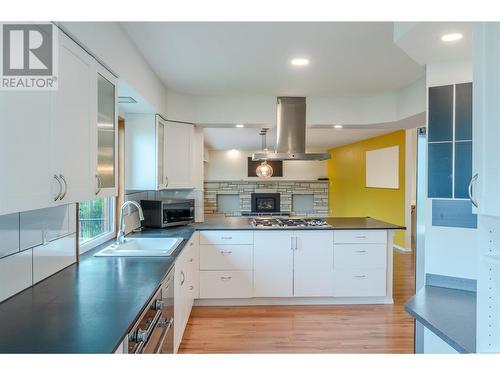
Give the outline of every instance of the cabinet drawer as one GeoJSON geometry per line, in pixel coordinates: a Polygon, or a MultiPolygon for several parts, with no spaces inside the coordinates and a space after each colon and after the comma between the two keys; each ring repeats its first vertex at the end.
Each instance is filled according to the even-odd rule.
{"type": "Polygon", "coordinates": [[[337,244],[334,248],[334,269],[341,269],[345,268],[349,269],[386,269],[386,244],[337,244]]]}
{"type": "Polygon", "coordinates": [[[386,296],[386,269],[356,269],[352,270],[348,269],[334,269],[333,292],[335,297],[357,297],[380,296],[386,296]]]}
{"type": "Polygon", "coordinates": [[[206,231],[200,232],[200,244],[213,245],[237,244],[244,245],[253,245],[253,231],[247,230],[249,231],[206,231]]]}
{"type": "Polygon", "coordinates": [[[200,271],[200,298],[248,298],[252,297],[252,271],[200,271]]]}
{"type": "Polygon", "coordinates": [[[200,270],[252,270],[253,266],[253,245],[200,245],[200,270]]]}
{"type": "Polygon", "coordinates": [[[387,230],[340,230],[334,232],[334,243],[370,243],[385,244],[387,241],[387,230]]]}

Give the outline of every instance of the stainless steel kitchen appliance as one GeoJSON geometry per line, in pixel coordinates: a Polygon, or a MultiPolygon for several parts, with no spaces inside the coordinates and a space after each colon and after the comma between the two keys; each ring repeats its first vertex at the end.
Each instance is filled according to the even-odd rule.
{"type": "Polygon", "coordinates": [[[173,354],[174,350],[174,269],[172,269],[163,280],[157,291],[144,310],[128,335],[128,354],[157,354],[162,353],[169,354],[173,354]]]}
{"type": "Polygon", "coordinates": [[[164,199],[162,200],[141,200],[140,204],[143,210],[144,217],[143,226],[148,227],[161,228],[188,224],[194,222],[195,209],[194,206],[194,199],[164,199]]]}

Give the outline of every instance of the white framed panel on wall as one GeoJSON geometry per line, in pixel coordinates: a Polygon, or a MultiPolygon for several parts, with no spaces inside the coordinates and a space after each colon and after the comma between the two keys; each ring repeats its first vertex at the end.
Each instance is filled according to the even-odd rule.
{"type": "Polygon", "coordinates": [[[377,188],[399,189],[399,146],[392,146],[384,148],[368,151],[366,153],[366,187],[377,188]]]}

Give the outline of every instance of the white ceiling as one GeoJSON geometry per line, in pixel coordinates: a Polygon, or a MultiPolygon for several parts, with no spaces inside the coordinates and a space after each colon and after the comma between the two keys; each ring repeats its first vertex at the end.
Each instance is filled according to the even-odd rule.
{"type": "Polygon", "coordinates": [[[468,59],[472,57],[472,22],[420,22],[414,24],[405,32],[400,35],[396,40],[397,45],[413,59],[421,64],[427,64],[452,60],[468,59]],[[450,42],[443,42],[441,39],[442,36],[450,33],[459,33],[464,36],[461,40],[450,42]]]}
{"type": "Polygon", "coordinates": [[[250,22],[199,22],[126,22],[121,24],[153,69],[168,88],[177,92],[195,95],[295,95],[316,96],[371,95],[399,89],[413,82],[424,75],[424,69],[407,56],[393,41],[393,22],[327,22],[323,23],[295,22],[278,23],[250,22]],[[308,57],[312,63],[306,67],[292,67],[288,62],[295,57],[308,57]]]}
{"type": "MultiPolygon", "coordinates": [[[[307,147],[311,150],[325,150],[376,136],[393,131],[393,129],[343,129],[307,128],[306,133],[307,147]]],[[[253,128],[204,128],[205,139],[205,143],[209,149],[222,150],[230,149],[247,150],[257,150],[261,148],[261,137],[259,134],[259,129],[253,128]]],[[[269,130],[267,137],[266,136],[268,149],[273,149],[275,144],[275,128],[269,130]]]]}

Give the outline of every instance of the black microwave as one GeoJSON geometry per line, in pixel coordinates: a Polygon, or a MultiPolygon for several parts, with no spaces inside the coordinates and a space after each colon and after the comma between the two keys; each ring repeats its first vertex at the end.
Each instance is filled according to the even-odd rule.
{"type": "Polygon", "coordinates": [[[143,210],[144,218],[143,226],[148,227],[161,228],[188,224],[194,222],[194,199],[164,199],[162,200],[141,200],[140,204],[143,210]]]}

